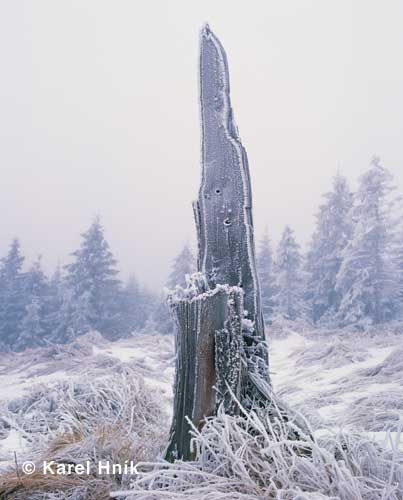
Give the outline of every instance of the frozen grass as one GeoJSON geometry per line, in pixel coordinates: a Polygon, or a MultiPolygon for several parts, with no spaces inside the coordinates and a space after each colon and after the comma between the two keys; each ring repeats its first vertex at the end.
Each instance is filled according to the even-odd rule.
{"type": "Polygon", "coordinates": [[[116,462],[128,459],[145,463],[140,469],[146,471],[138,477],[116,476],[99,476],[93,471],[90,476],[45,476],[40,474],[19,478],[12,466],[0,478],[0,500],[106,500],[112,491],[124,491],[122,498],[141,500],[179,499],[212,500],[227,499],[278,500],[402,500],[402,457],[397,450],[403,413],[401,390],[403,372],[400,330],[379,332],[312,331],[307,323],[274,324],[272,360],[274,386],[278,395],[307,417],[316,437],[305,436],[298,421],[268,420],[265,414],[252,413],[248,416],[232,417],[221,414],[208,421],[201,434],[194,430],[194,444],[198,451],[195,462],[170,464],[158,462],[158,457],[167,440],[166,431],[170,419],[160,410],[169,404],[169,393],[159,391],[170,384],[172,348],[167,339],[146,336],[111,344],[94,335],[67,346],[51,346],[34,351],[3,356],[0,361],[1,388],[12,400],[0,409],[0,435],[11,441],[18,435],[23,436],[28,456],[18,453],[19,463],[26,459],[56,459],[63,463],[105,460],[116,462]],[[388,449],[384,449],[368,437],[368,431],[393,431],[388,437],[388,449]],[[152,389],[144,387],[141,375],[155,382],[152,389]],[[299,433],[301,440],[289,440],[290,429],[299,433]],[[351,430],[353,434],[337,432],[340,427],[351,430]],[[25,384],[20,392],[18,378],[25,384]],[[41,384],[31,387],[34,379],[41,384]],[[14,383],[7,389],[8,380],[14,383]]]}
{"type": "Polygon", "coordinates": [[[403,496],[403,456],[395,449],[387,451],[368,439],[363,437],[339,434],[318,440],[304,434],[294,421],[271,419],[261,413],[253,412],[236,417],[226,415],[220,412],[218,416],[208,420],[200,434],[195,428],[193,444],[198,452],[194,462],[177,461],[173,464],[159,463],[145,463],[138,466],[147,470],[132,485],[132,489],[111,495],[116,496],[123,495],[132,500],[188,499],[197,500],[261,500],[265,499],[292,500],[334,499],[343,500],[401,500],[403,496]],[[296,431],[301,436],[300,440],[289,440],[289,434],[296,431]]]}
{"type": "MultiPolygon", "coordinates": [[[[362,371],[362,375],[368,377],[372,377],[378,382],[388,382],[392,376],[398,375],[400,377],[396,380],[403,385],[403,347],[395,350],[382,362],[373,367],[367,369],[362,371]]],[[[403,333],[402,336],[403,339],[403,333]]]]}
{"type": "Polygon", "coordinates": [[[374,393],[357,400],[348,410],[345,422],[352,427],[364,431],[378,432],[379,431],[398,431],[400,425],[402,420],[403,410],[403,395],[402,390],[395,389],[379,393],[374,393]]]}
{"type": "Polygon", "coordinates": [[[362,347],[352,350],[350,345],[336,336],[333,342],[321,343],[318,342],[314,344],[310,342],[298,355],[296,358],[296,363],[303,366],[314,365],[318,365],[326,369],[330,369],[339,367],[353,363],[361,362],[365,360],[365,351],[362,347]]]}
{"type": "Polygon", "coordinates": [[[403,416],[402,393],[403,380],[402,347],[403,332],[401,325],[386,325],[381,329],[362,332],[347,330],[330,330],[323,329],[307,330],[297,322],[293,325],[289,321],[281,332],[280,324],[277,324],[270,351],[273,384],[277,395],[283,398],[294,408],[306,415],[315,430],[342,429],[352,432],[396,431],[403,416]]]}
{"type": "Polygon", "coordinates": [[[8,423],[11,428],[18,430],[21,436],[31,444],[30,448],[34,453],[42,448],[44,441],[51,441],[62,434],[69,434],[79,433],[84,436],[91,434],[101,421],[104,426],[113,426],[118,423],[123,424],[129,433],[136,429],[145,420],[144,411],[149,411],[153,416],[151,422],[160,421],[162,412],[155,398],[151,397],[151,392],[145,389],[141,378],[135,370],[126,367],[124,373],[116,373],[98,380],[89,378],[88,382],[69,381],[59,382],[51,385],[41,384],[33,387],[31,392],[20,398],[10,401],[3,411],[2,420],[8,423]]]}
{"type": "Polygon", "coordinates": [[[0,499],[5,500],[67,499],[82,500],[109,498],[109,491],[127,485],[129,478],[119,474],[98,476],[96,464],[100,461],[108,461],[113,464],[123,464],[127,461],[155,460],[166,441],[167,417],[163,412],[155,394],[143,385],[142,380],[134,370],[127,368],[124,373],[112,375],[103,379],[79,383],[74,382],[58,383],[49,390],[38,388],[31,394],[13,403],[7,417],[10,425],[24,433],[31,442],[31,456],[38,464],[36,473],[28,477],[15,470],[9,470],[0,477],[0,499]],[[87,476],[51,476],[42,474],[40,465],[44,460],[65,463],[91,463],[91,474],[87,476]],[[26,418],[27,411],[31,417],[26,418]]]}

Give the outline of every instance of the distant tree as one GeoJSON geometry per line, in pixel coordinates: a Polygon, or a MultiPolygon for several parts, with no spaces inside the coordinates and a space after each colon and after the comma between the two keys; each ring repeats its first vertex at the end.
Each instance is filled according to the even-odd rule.
{"type": "Polygon", "coordinates": [[[336,278],[341,266],[343,250],[351,239],[352,231],[351,211],[353,198],[345,178],[339,174],[333,178],[333,189],[324,195],[325,200],[316,215],[316,228],[312,238],[306,260],[307,280],[305,294],[310,315],[314,322],[332,318],[337,311],[341,300],[340,291],[336,290],[336,278]]]}
{"type": "Polygon", "coordinates": [[[274,306],[275,284],[275,277],[273,265],[273,258],[271,244],[267,231],[263,235],[260,245],[257,257],[257,268],[259,276],[260,285],[262,302],[262,310],[266,321],[270,321],[273,314],[274,306]]]}
{"type": "Polygon", "coordinates": [[[12,345],[16,342],[20,332],[21,321],[25,314],[26,299],[22,269],[24,258],[21,254],[19,240],[14,238],[7,254],[0,262],[0,341],[7,345],[12,345]]]}
{"type": "Polygon", "coordinates": [[[393,189],[392,182],[392,176],[388,170],[381,165],[378,157],[374,157],[367,171],[361,176],[359,188],[356,194],[352,215],[354,226],[352,239],[345,248],[343,252],[343,261],[337,277],[337,284],[336,288],[342,298],[336,318],[340,325],[357,324],[379,323],[391,318],[396,311],[399,296],[398,281],[399,274],[392,255],[394,238],[391,214],[390,196],[393,189]]]}
{"type": "Polygon", "coordinates": [[[304,310],[302,296],[302,258],[299,245],[296,241],[293,230],[287,225],[284,230],[276,252],[276,293],[274,297],[275,305],[275,313],[292,320],[303,315],[304,310]]]}
{"type": "Polygon", "coordinates": [[[57,340],[64,341],[61,334],[64,322],[62,316],[62,312],[65,294],[67,285],[63,279],[62,272],[59,264],[49,280],[46,296],[44,300],[44,316],[43,323],[46,337],[53,341],[57,340]]]}
{"type": "Polygon", "coordinates": [[[121,293],[120,306],[122,325],[122,333],[131,334],[133,331],[143,329],[148,319],[152,316],[155,305],[155,298],[147,289],[140,285],[140,284],[133,274],[128,280],[121,293]]]}
{"type": "Polygon", "coordinates": [[[73,340],[77,337],[85,334],[89,332],[91,328],[91,325],[88,318],[92,316],[93,312],[91,309],[91,295],[89,291],[85,292],[80,296],[80,300],[69,295],[69,290],[66,290],[65,301],[65,306],[67,307],[68,317],[65,339],[64,337],[65,342],[69,342],[73,340]]]}
{"type": "Polygon", "coordinates": [[[400,220],[398,226],[396,233],[395,247],[394,252],[394,261],[395,267],[397,274],[396,278],[398,283],[398,291],[399,303],[396,312],[400,319],[403,319],[403,227],[402,220],[400,220]]]}
{"type": "MultiPolygon", "coordinates": [[[[196,268],[196,260],[188,244],[186,244],[181,251],[173,261],[170,274],[166,283],[166,288],[173,289],[177,286],[186,287],[186,276],[195,272],[196,268]]],[[[157,305],[153,315],[153,321],[160,332],[164,334],[171,334],[174,330],[174,325],[170,311],[163,293],[157,302],[157,305]]]]}
{"type": "Polygon", "coordinates": [[[20,273],[22,268],[23,263],[25,259],[21,254],[19,239],[14,239],[10,245],[9,251],[5,257],[1,259],[0,276],[0,280],[3,285],[13,281],[20,273]]]}
{"type": "Polygon", "coordinates": [[[118,271],[116,267],[117,262],[112,253],[104,236],[104,230],[98,217],[96,217],[88,230],[82,234],[82,240],[80,248],[71,254],[74,258],[73,262],[65,267],[67,272],[66,279],[68,286],[72,292],[71,300],[77,302],[75,309],[78,315],[87,315],[86,321],[91,327],[112,338],[116,337],[119,333],[117,329],[120,320],[118,299],[120,287],[120,282],[117,278],[118,271]],[[86,306],[82,307],[85,302],[86,306]]]}
{"type": "Polygon", "coordinates": [[[172,269],[167,281],[166,286],[171,289],[178,285],[185,287],[186,285],[185,276],[191,274],[195,271],[195,258],[192,252],[187,244],[186,244],[181,251],[174,260],[172,264],[172,269]]]}
{"type": "Polygon", "coordinates": [[[35,296],[41,299],[45,297],[48,292],[48,287],[49,285],[48,278],[43,270],[42,265],[42,258],[40,255],[33,263],[27,272],[23,274],[25,292],[27,295],[29,304],[31,301],[31,297],[35,296]]]}
{"type": "Polygon", "coordinates": [[[13,347],[17,350],[23,350],[30,347],[35,347],[41,344],[43,340],[44,332],[41,323],[39,298],[37,296],[33,296],[31,302],[26,307],[26,312],[24,317],[23,317],[20,325],[18,338],[13,347]]]}
{"type": "Polygon", "coordinates": [[[142,308],[142,301],[140,285],[138,281],[134,275],[129,277],[129,278],[121,293],[120,306],[122,322],[122,332],[129,334],[138,328],[140,324],[143,326],[145,321],[145,312],[142,308]]]}
{"type": "Polygon", "coordinates": [[[42,345],[47,332],[45,328],[46,302],[48,297],[49,289],[48,279],[42,268],[40,255],[31,266],[29,270],[20,276],[23,294],[21,300],[24,305],[24,312],[19,329],[18,337],[15,343],[15,348],[19,350],[30,347],[42,345]]]}
{"type": "Polygon", "coordinates": [[[174,331],[174,324],[172,318],[171,313],[167,304],[166,298],[163,293],[159,298],[153,315],[153,319],[157,329],[163,334],[172,334],[174,331]]]}
{"type": "Polygon", "coordinates": [[[88,319],[93,315],[89,301],[89,294],[85,292],[81,295],[80,300],[74,297],[72,289],[64,285],[61,288],[61,303],[60,308],[54,318],[54,327],[48,339],[52,342],[65,344],[72,341],[77,337],[88,333],[92,327],[88,319]]]}

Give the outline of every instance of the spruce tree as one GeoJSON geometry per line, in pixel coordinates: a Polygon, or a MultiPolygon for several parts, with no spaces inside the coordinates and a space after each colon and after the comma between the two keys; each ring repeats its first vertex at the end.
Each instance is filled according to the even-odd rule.
{"type": "Polygon", "coordinates": [[[352,233],[351,211],[353,198],[345,178],[339,174],[333,178],[333,189],[324,195],[325,200],[316,215],[316,226],[307,256],[306,268],[307,272],[307,282],[305,292],[305,296],[308,303],[308,309],[311,317],[314,322],[330,320],[339,308],[341,298],[340,292],[336,290],[336,278],[341,266],[343,250],[351,239],[352,233]]]}
{"type": "MultiPolygon", "coordinates": [[[[397,274],[396,278],[398,283],[398,302],[395,308],[396,314],[400,319],[403,319],[403,233],[402,220],[400,220],[397,231],[395,243],[394,256],[394,261],[395,267],[397,274]]],[[[399,210],[401,211],[402,206],[399,210]]]]}
{"type": "Polygon", "coordinates": [[[15,344],[18,338],[20,331],[21,321],[25,314],[26,299],[22,269],[24,258],[21,254],[19,240],[15,238],[11,243],[8,254],[0,260],[0,341],[4,344],[9,346],[15,344]]]}
{"type": "Polygon", "coordinates": [[[341,296],[341,303],[336,318],[340,325],[353,324],[365,325],[373,323],[377,324],[391,318],[396,311],[399,293],[398,286],[398,279],[399,275],[392,255],[394,238],[391,214],[390,196],[393,189],[392,182],[392,176],[388,170],[381,165],[378,157],[374,157],[368,169],[360,178],[359,188],[356,194],[352,211],[352,217],[354,226],[352,239],[343,251],[343,261],[337,277],[337,289],[341,296]]]}
{"type": "Polygon", "coordinates": [[[158,299],[155,310],[154,309],[153,319],[159,332],[163,334],[172,334],[174,331],[174,323],[172,319],[171,312],[167,304],[165,294],[161,294],[161,295],[158,299]]]}
{"type": "Polygon", "coordinates": [[[302,259],[299,245],[296,240],[293,231],[290,227],[286,226],[284,230],[276,252],[276,293],[274,297],[275,305],[275,313],[289,319],[293,320],[303,315],[304,311],[302,296],[302,259]]]}
{"type": "Polygon", "coordinates": [[[117,262],[109,248],[109,245],[104,236],[104,230],[98,217],[96,217],[88,230],[82,234],[82,240],[80,248],[71,254],[74,258],[73,262],[65,267],[67,272],[66,280],[69,287],[72,291],[73,308],[82,322],[85,318],[87,323],[93,328],[110,337],[118,336],[119,316],[118,296],[120,289],[120,282],[117,278],[118,271],[116,267],[117,262]]]}
{"type": "Polygon", "coordinates": [[[20,351],[30,347],[37,347],[43,342],[44,330],[41,323],[41,315],[39,298],[37,296],[33,296],[30,303],[26,307],[26,311],[21,323],[19,330],[19,335],[14,347],[16,350],[20,351]]]}
{"type": "Polygon", "coordinates": [[[152,314],[154,307],[154,298],[138,281],[134,275],[131,275],[121,293],[120,306],[122,326],[122,335],[124,332],[127,336],[135,331],[144,328],[147,320],[152,314]]]}
{"type": "Polygon", "coordinates": [[[63,339],[59,338],[63,323],[62,313],[66,284],[63,278],[60,266],[58,265],[49,281],[47,292],[44,302],[44,316],[43,323],[46,337],[53,341],[63,341],[63,339]]]}
{"type": "Polygon", "coordinates": [[[29,298],[27,300],[30,304],[31,300],[31,296],[35,296],[43,300],[48,292],[48,287],[49,285],[48,278],[43,270],[41,260],[41,256],[39,256],[33,263],[27,272],[23,274],[25,292],[29,298]]]}
{"type": "Polygon", "coordinates": [[[44,339],[47,333],[45,328],[46,304],[49,286],[48,279],[42,268],[40,256],[34,262],[28,271],[21,275],[21,281],[23,290],[24,314],[21,321],[18,338],[15,344],[17,350],[21,350],[25,348],[43,345],[44,339]]]}
{"type": "Polygon", "coordinates": [[[174,260],[172,264],[172,269],[167,281],[166,286],[171,289],[178,285],[185,287],[186,283],[185,276],[191,274],[195,271],[195,258],[191,250],[187,244],[186,244],[181,251],[174,260]]]}
{"type": "MultiPolygon", "coordinates": [[[[166,288],[173,289],[177,286],[186,287],[186,276],[195,272],[196,268],[196,263],[195,258],[188,244],[186,244],[181,251],[173,261],[170,274],[166,283],[166,288]]],[[[159,331],[164,334],[171,334],[174,330],[174,325],[169,308],[163,295],[159,300],[153,315],[153,319],[159,331]]]]}
{"type": "Polygon", "coordinates": [[[89,321],[90,312],[89,295],[86,291],[80,296],[80,300],[74,297],[72,289],[65,285],[67,283],[62,281],[60,292],[60,307],[53,319],[53,328],[49,340],[56,343],[67,343],[72,341],[77,337],[85,334],[89,332],[91,328],[89,321]]]}
{"type": "Polygon", "coordinates": [[[262,310],[266,321],[270,321],[273,314],[275,287],[275,278],[273,266],[273,258],[271,244],[267,230],[263,236],[260,245],[257,257],[257,268],[259,277],[262,305],[262,310]]]}
{"type": "MultiPolygon", "coordinates": [[[[66,324],[67,326],[64,338],[64,342],[69,342],[73,340],[78,336],[84,335],[90,331],[92,325],[90,323],[89,319],[91,307],[91,295],[90,291],[85,291],[80,297],[80,301],[70,295],[66,289],[65,301],[65,305],[67,308],[67,313],[68,315],[66,324]]],[[[104,333],[99,327],[98,330],[104,333]]]]}

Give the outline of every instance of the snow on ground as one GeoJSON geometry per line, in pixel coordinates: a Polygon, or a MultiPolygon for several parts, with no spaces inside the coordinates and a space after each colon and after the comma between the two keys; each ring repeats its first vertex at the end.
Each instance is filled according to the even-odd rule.
{"type": "MultiPolygon", "coordinates": [[[[338,430],[363,432],[383,443],[397,436],[403,423],[403,383],[402,363],[393,363],[403,346],[403,334],[376,334],[372,336],[359,332],[300,332],[290,330],[269,340],[272,380],[275,392],[285,400],[292,407],[296,408],[306,416],[317,434],[321,434],[327,430],[338,430]],[[387,376],[381,374],[388,367],[387,376]]],[[[403,435],[400,444],[403,450],[403,435]]]]}
{"type": "MultiPolygon", "coordinates": [[[[364,432],[386,443],[398,435],[399,423],[403,422],[403,335],[398,332],[381,332],[369,335],[358,332],[342,332],[338,331],[314,332],[295,325],[291,328],[285,327],[280,331],[269,331],[270,367],[274,389],[288,404],[304,413],[317,433],[338,429],[364,432]]],[[[21,353],[2,353],[0,364],[0,464],[14,460],[13,451],[23,456],[26,447],[27,428],[23,432],[11,423],[7,416],[14,407],[19,407],[18,401],[30,393],[33,386],[42,387],[44,391],[51,391],[52,385],[62,381],[89,381],[105,377],[110,373],[121,373],[125,366],[132,368],[143,378],[146,384],[161,395],[161,404],[171,414],[173,392],[172,387],[174,375],[174,350],[172,337],[159,335],[139,335],[112,343],[107,341],[97,334],[91,334],[67,346],[53,346],[21,353]]],[[[32,417],[29,410],[26,416],[28,426],[32,417]]]]}
{"type": "Polygon", "coordinates": [[[94,347],[94,354],[101,354],[115,358],[124,363],[128,363],[139,371],[142,375],[147,385],[159,389],[165,397],[164,399],[166,408],[170,414],[172,411],[172,388],[174,373],[174,361],[173,338],[168,336],[149,336],[143,335],[135,338],[135,336],[130,339],[108,344],[100,348],[94,347]]]}
{"type": "Polygon", "coordinates": [[[38,422],[33,417],[33,410],[38,411],[38,402],[35,398],[32,403],[32,411],[29,405],[29,399],[35,389],[50,393],[56,384],[68,381],[75,382],[98,380],[111,374],[121,373],[126,367],[134,369],[149,387],[161,395],[161,403],[165,411],[172,414],[172,384],[174,373],[173,337],[158,335],[139,335],[113,343],[105,340],[99,334],[93,333],[65,346],[54,346],[17,353],[5,353],[1,356],[0,369],[0,466],[14,461],[14,450],[18,455],[20,460],[24,460],[24,454],[29,447],[26,441],[30,439],[28,426],[38,422]],[[26,425],[21,426],[21,411],[25,412],[26,425]],[[28,410],[26,410],[27,404],[21,405],[21,399],[28,399],[28,410]],[[15,413],[16,419],[12,418],[15,413]]]}

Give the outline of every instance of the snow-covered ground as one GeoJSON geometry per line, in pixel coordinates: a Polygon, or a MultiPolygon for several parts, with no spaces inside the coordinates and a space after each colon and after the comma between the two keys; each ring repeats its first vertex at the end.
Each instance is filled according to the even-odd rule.
{"type": "Polygon", "coordinates": [[[98,334],[94,333],[84,337],[69,345],[63,346],[55,346],[18,353],[2,353],[0,360],[0,466],[14,461],[14,450],[23,461],[29,451],[30,432],[29,427],[34,424],[37,429],[39,424],[37,415],[46,413],[49,409],[43,407],[43,400],[37,395],[43,393],[51,402],[52,387],[64,382],[77,383],[91,383],[114,374],[124,373],[125,367],[132,369],[159,398],[164,411],[170,414],[172,406],[172,384],[174,373],[174,353],[172,337],[160,335],[141,335],[113,343],[105,340],[98,334]]]}
{"type": "MultiPolygon", "coordinates": [[[[270,357],[273,385],[277,394],[291,406],[301,411],[308,419],[317,434],[331,430],[342,430],[352,432],[362,432],[387,445],[391,437],[395,440],[403,423],[403,332],[382,332],[371,334],[360,332],[298,332],[292,329],[288,329],[272,339],[270,343],[270,357]]],[[[403,448],[403,440],[399,445],[403,448]]]]}
{"type": "MultiPolygon", "coordinates": [[[[317,433],[330,429],[340,429],[369,433],[379,440],[386,440],[396,436],[403,418],[403,335],[398,332],[384,332],[370,335],[357,332],[312,332],[290,327],[270,335],[270,363],[274,389],[289,405],[301,411],[306,416],[317,433]]],[[[106,341],[95,333],[68,346],[52,347],[12,354],[2,354],[0,360],[0,465],[14,460],[14,450],[23,458],[28,447],[30,422],[37,402],[33,401],[31,406],[21,405],[21,400],[28,397],[34,386],[49,394],[55,384],[66,381],[90,382],[107,376],[111,373],[122,373],[126,367],[133,369],[143,378],[149,389],[158,394],[162,405],[169,415],[172,404],[172,387],[174,372],[174,350],[172,337],[157,335],[140,335],[113,343],[106,341]],[[13,414],[18,414],[18,419],[13,421],[13,414]]]]}

